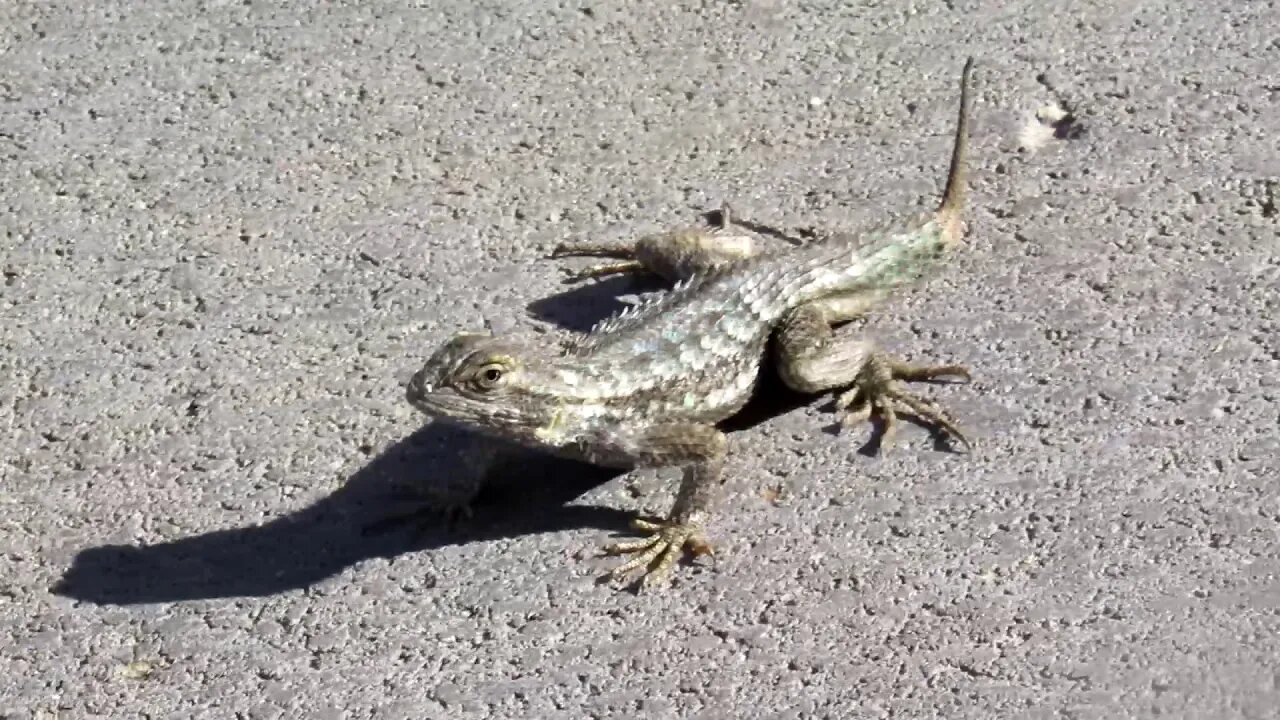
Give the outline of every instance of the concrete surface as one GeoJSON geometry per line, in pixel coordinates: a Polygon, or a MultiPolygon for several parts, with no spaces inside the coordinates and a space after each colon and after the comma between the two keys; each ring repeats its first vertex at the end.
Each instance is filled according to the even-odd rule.
{"type": "Polygon", "coordinates": [[[0,714],[7,718],[607,718],[1272,718],[1280,716],[1280,326],[1279,46],[1275,2],[710,2],[685,4],[576,2],[17,2],[0,5],[0,143],[3,243],[0,301],[3,550],[0,554],[0,714]],[[613,481],[575,466],[533,462],[487,493],[474,524],[455,531],[361,533],[393,505],[396,482],[449,483],[460,471],[456,433],[426,426],[402,400],[402,382],[445,335],[489,321],[504,333],[589,324],[644,287],[620,280],[569,290],[541,254],[560,238],[623,237],[692,220],[726,198],[750,218],[792,226],[851,226],[935,202],[946,160],[961,62],[979,57],[971,245],[944,275],[879,312],[866,327],[902,356],[971,364],[976,383],[929,387],[979,440],[970,456],[942,452],[914,425],[884,458],[859,452],[870,431],[834,436],[828,399],[804,401],[736,432],[728,495],[712,531],[720,556],[682,568],[671,591],[647,598],[594,583],[614,561],[593,556],[633,512],[666,509],[672,474],[637,473],[613,481]]]}

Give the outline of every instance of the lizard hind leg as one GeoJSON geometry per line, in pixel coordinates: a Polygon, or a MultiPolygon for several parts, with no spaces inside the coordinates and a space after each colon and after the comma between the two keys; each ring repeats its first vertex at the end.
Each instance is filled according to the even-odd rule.
{"type": "Polygon", "coordinates": [[[577,257],[607,257],[613,261],[566,272],[568,283],[595,277],[631,273],[651,273],[673,283],[716,269],[730,263],[753,256],[756,252],[752,236],[731,230],[730,210],[726,204],[719,212],[719,221],[713,224],[678,229],[641,237],[628,243],[573,242],[561,243],[551,252],[550,258],[577,257]]]}
{"type": "Polygon", "coordinates": [[[966,446],[970,443],[953,420],[938,406],[911,393],[901,386],[903,382],[929,380],[946,377],[970,379],[969,369],[959,365],[915,366],[890,357],[865,338],[836,338],[831,326],[861,316],[878,298],[869,293],[854,293],[816,301],[796,309],[784,320],[778,332],[776,365],[785,383],[798,392],[816,393],[839,389],[835,404],[842,414],[841,423],[846,428],[876,416],[884,423],[879,445],[882,452],[890,447],[895,436],[898,414],[910,414],[930,424],[966,446]]]}

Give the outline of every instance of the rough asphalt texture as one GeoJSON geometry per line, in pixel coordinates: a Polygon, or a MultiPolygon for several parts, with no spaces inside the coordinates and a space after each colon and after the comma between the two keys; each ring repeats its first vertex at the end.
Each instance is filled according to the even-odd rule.
{"type": "Polygon", "coordinates": [[[1,438],[0,715],[7,718],[633,718],[1275,718],[1280,711],[1280,259],[1280,97],[1276,2],[704,3],[682,11],[660,3],[9,2],[0,7],[1,438]],[[403,381],[448,333],[483,325],[536,338],[538,328],[585,327],[648,286],[620,279],[567,290],[543,253],[561,238],[623,238],[689,221],[728,199],[744,217],[791,227],[847,227],[935,203],[944,171],[964,55],[977,55],[971,243],[944,275],[875,314],[866,329],[906,358],[971,364],[974,384],[927,386],[979,441],[971,455],[945,453],[910,424],[889,456],[864,454],[869,428],[833,435],[829,399],[804,400],[736,432],[727,493],[712,531],[719,555],[679,569],[672,590],[645,598],[595,582],[615,561],[594,556],[634,512],[667,508],[675,473],[638,472],[612,480],[577,466],[531,460],[485,494],[470,526],[364,535],[361,528],[396,508],[396,483],[449,483],[463,469],[457,434],[427,425],[402,399],[403,381]],[[1052,102],[1073,114],[1029,140],[1019,134],[1052,102]]]}

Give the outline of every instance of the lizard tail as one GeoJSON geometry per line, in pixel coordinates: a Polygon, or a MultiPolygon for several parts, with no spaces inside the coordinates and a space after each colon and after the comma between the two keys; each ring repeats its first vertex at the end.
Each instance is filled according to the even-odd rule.
{"type": "Polygon", "coordinates": [[[974,60],[970,56],[963,67],[960,91],[960,106],[951,160],[945,187],[937,213],[958,217],[965,201],[967,178],[968,127],[971,101],[970,96],[969,82],[974,60]]]}

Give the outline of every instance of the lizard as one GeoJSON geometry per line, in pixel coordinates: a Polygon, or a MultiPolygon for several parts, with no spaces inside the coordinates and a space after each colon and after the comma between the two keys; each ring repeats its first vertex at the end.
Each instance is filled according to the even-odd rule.
{"type": "Polygon", "coordinates": [[[837,338],[833,328],[863,315],[893,290],[917,283],[961,245],[968,228],[964,218],[972,58],[967,59],[961,75],[959,111],[944,191],[937,207],[862,233],[833,233],[780,252],[758,252],[723,227],[714,231],[659,234],[614,249],[588,243],[559,246],[552,255],[608,255],[617,261],[584,272],[581,277],[618,272],[649,271],[676,281],[670,291],[615,314],[556,350],[485,332],[459,332],[438,347],[405,385],[406,400],[425,415],[521,446],[610,468],[677,467],[683,472],[672,506],[664,519],[633,518],[632,527],[644,537],[605,546],[606,554],[632,556],[607,574],[618,581],[640,569],[643,590],[668,583],[673,565],[687,550],[697,555],[714,553],[705,531],[722,482],[729,441],[718,425],[742,410],[770,361],[787,386],[805,395],[833,392],[845,426],[877,417],[882,421],[881,449],[888,447],[898,412],[913,413],[967,446],[967,439],[943,409],[905,390],[902,382],[947,377],[970,379],[969,370],[962,365],[916,366],[894,358],[863,337],[837,338]]]}

